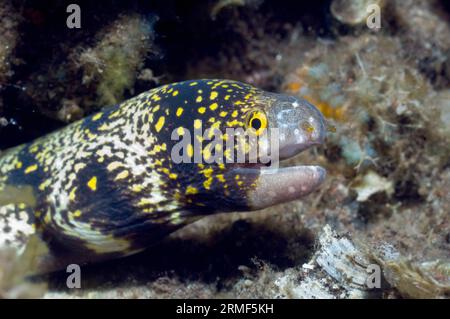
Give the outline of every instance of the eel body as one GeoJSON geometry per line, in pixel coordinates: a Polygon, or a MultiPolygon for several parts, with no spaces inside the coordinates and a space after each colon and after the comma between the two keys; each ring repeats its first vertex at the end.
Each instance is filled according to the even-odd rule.
{"type": "Polygon", "coordinates": [[[49,249],[40,259],[38,272],[44,272],[62,268],[71,263],[84,264],[128,255],[142,250],[160,240],[170,233],[206,215],[222,212],[256,210],[299,198],[315,190],[325,177],[325,170],[318,166],[301,166],[277,168],[278,160],[288,158],[313,145],[323,143],[325,131],[324,118],[315,107],[303,99],[263,91],[241,82],[211,79],[180,82],[150,90],[120,104],[102,109],[101,111],[30,143],[8,150],[0,156],[0,247],[13,247],[20,255],[32,235],[40,238],[49,249]],[[241,129],[258,139],[241,143],[228,129],[241,129]],[[263,155],[250,156],[256,147],[272,150],[263,155]],[[238,144],[248,158],[247,162],[238,162],[238,144]],[[236,142],[234,146],[226,147],[228,142],[236,142]],[[268,134],[275,128],[278,134],[268,134]]]}

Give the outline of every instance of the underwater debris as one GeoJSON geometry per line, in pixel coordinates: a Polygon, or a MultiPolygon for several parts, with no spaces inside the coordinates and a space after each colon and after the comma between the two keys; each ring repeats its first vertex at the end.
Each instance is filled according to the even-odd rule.
{"type": "MultiPolygon", "coordinates": [[[[12,6],[10,0],[0,2],[0,93],[3,88],[8,83],[8,79],[12,76],[12,71],[11,67],[14,62],[14,50],[20,41],[18,28],[21,18],[19,14],[12,6]]],[[[0,115],[2,114],[3,104],[2,98],[0,95],[0,115]]]]}
{"type": "Polygon", "coordinates": [[[217,15],[225,8],[227,7],[236,6],[243,6],[245,5],[245,1],[243,0],[220,0],[215,3],[210,12],[211,19],[215,20],[217,15]]]}
{"type": "MultiPolygon", "coordinates": [[[[56,35],[46,41],[59,41],[56,51],[42,58],[42,62],[31,69],[30,74],[23,83],[26,88],[20,95],[20,100],[30,104],[42,114],[52,119],[65,122],[72,122],[102,107],[115,104],[123,100],[125,95],[134,95],[135,83],[138,76],[145,63],[147,57],[154,49],[153,41],[154,37],[153,25],[157,19],[155,15],[142,15],[135,13],[121,14],[111,20],[106,26],[99,24],[96,29],[80,29],[77,33],[80,38],[74,40],[68,37],[60,38],[56,35]]],[[[142,86],[151,86],[142,82],[142,86]]]]}
{"type": "Polygon", "coordinates": [[[145,18],[138,15],[123,15],[106,28],[98,33],[97,37],[99,41],[94,47],[86,48],[75,58],[78,68],[82,71],[83,75],[82,79],[83,85],[96,88],[97,98],[97,105],[113,105],[123,100],[125,90],[132,90],[139,70],[143,67],[143,63],[148,53],[150,52],[153,38],[153,25],[157,18],[151,19],[145,18]]]}
{"type": "Polygon", "coordinates": [[[432,99],[431,103],[436,105],[440,115],[436,123],[436,127],[438,134],[445,138],[450,138],[450,90],[444,90],[439,92],[438,92],[436,96],[432,99]]]}
{"type": "MultiPolygon", "coordinates": [[[[309,228],[317,229],[325,222],[332,223],[334,229],[348,231],[353,240],[365,242],[370,239],[387,240],[392,244],[404,248],[400,253],[411,256],[419,263],[424,260],[433,261],[448,257],[448,242],[446,238],[450,217],[448,213],[449,197],[441,191],[448,188],[444,169],[448,163],[450,145],[444,141],[448,140],[447,106],[449,98],[447,91],[436,92],[426,76],[417,70],[415,60],[405,59],[408,48],[399,38],[380,34],[376,35],[362,34],[354,36],[342,36],[333,41],[319,41],[308,49],[300,45],[298,60],[302,61],[300,65],[288,64],[283,90],[313,101],[329,120],[333,120],[337,128],[336,133],[327,135],[327,142],[323,151],[324,166],[328,169],[329,182],[324,185],[319,202],[301,204],[309,228]],[[388,196],[371,196],[383,192],[388,196]],[[353,188],[357,193],[344,191],[353,188]]],[[[301,42],[307,42],[309,38],[303,38],[301,42]]],[[[318,154],[310,154],[316,158],[318,154]]]]}
{"type": "Polygon", "coordinates": [[[238,6],[248,6],[253,8],[256,9],[262,4],[264,0],[217,0],[217,1],[213,6],[210,11],[210,15],[212,20],[215,20],[218,14],[224,9],[229,7],[238,6]]]}
{"type": "Polygon", "coordinates": [[[450,293],[450,264],[448,260],[436,260],[424,262],[415,262],[402,256],[392,245],[385,243],[371,244],[363,243],[358,240],[354,243],[348,236],[339,236],[327,224],[323,229],[318,240],[320,244],[310,261],[302,266],[298,271],[288,270],[276,280],[276,286],[280,289],[278,297],[287,298],[370,298],[390,295],[394,296],[399,294],[403,297],[414,298],[448,298],[450,293]],[[373,265],[378,265],[382,271],[378,287],[370,287],[368,283],[373,265]]]}
{"type": "Polygon", "coordinates": [[[448,22],[448,17],[445,17],[445,13],[439,10],[440,6],[439,2],[435,0],[397,0],[392,2],[394,5],[395,18],[403,35],[400,39],[404,44],[407,58],[412,60],[417,66],[437,88],[441,89],[446,88],[450,85],[450,26],[448,22]]]}
{"type": "Polygon", "coordinates": [[[450,298],[450,260],[417,261],[413,261],[402,256],[397,252],[395,248],[388,244],[383,244],[375,250],[373,256],[383,267],[383,271],[385,278],[389,284],[397,289],[402,296],[410,298],[450,298]]]}
{"type": "Polygon", "coordinates": [[[78,105],[76,101],[74,100],[63,99],[62,102],[62,106],[58,112],[57,114],[57,118],[62,121],[67,123],[75,121],[80,119],[84,116],[84,112],[82,108],[78,105]]]}
{"type": "Polygon", "coordinates": [[[382,8],[384,4],[384,0],[334,0],[331,4],[330,9],[334,17],[341,22],[346,24],[353,25],[364,23],[371,12],[370,10],[367,10],[370,5],[376,5],[382,8]]]}
{"type": "Polygon", "coordinates": [[[359,178],[353,182],[352,188],[356,191],[358,195],[356,200],[360,202],[366,201],[372,195],[380,192],[384,192],[388,195],[392,195],[394,191],[393,186],[393,182],[383,177],[372,171],[368,171],[364,176],[358,176],[359,178]]]}
{"type": "Polygon", "coordinates": [[[18,25],[21,18],[20,16],[11,5],[10,1],[3,1],[0,5],[0,44],[0,87],[6,83],[7,79],[12,75],[11,73],[12,55],[16,47],[20,40],[19,39],[18,25]]]}
{"type": "MultiPolygon", "coordinates": [[[[9,122],[6,118],[2,117],[0,117],[0,127],[3,126],[7,126],[9,122]]],[[[1,111],[1,107],[0,105],[0,109],[1,111]]]]}
{"type": "Polygon", "coordinates": [[[342,91],[342,86],[337,83],[333,83],[329,85],[324,85],[324,79],[326,79],[331,71],[327,64],[320,62],[311,66],[305,65],[300,67],[292,73],[287,76],[287,81],[283,86],[285,91],[291,94],[299,94],[312,103],[323,113],[326,118],[338,121],[341,121],[345,116],[345,97],[342,91]]]}
{"type": "Polygon", "coordinates": [[[392,181],[406,176],[398,173],[424,162],[418,161],[407,161],[402,156],[409,150],[414,157],[425,155],[413,152],[423,140],[420,136],[424,134],[428,135],[424,146],[432,148],[436,145],[442,145],[441,153],[432,152],[437,156],[444,159],[449,147],[442,144],[442,138],[436,135],[435,121],[439,115],[438,106],[433,101],[434,92],[426,79],[398,54],[403,48],[400,42],[394,38],[383,36],[362,35],[355,37],[342,37],[338,42],[320,43],[303,54],[302,65],[297,67],[294,72],[289,73],[283,86],[285,91],[302,96],[317,106],[327,118],[336,122],[337,134],[329,134],[327,147],[335,147],[340,150],[340,154],[345,164],[354,168],[371,168],[392,181]],[[379,48],[383,48],[384,55],[378,55],[379,48]]]}
{"type": "Polygon", "coordinates": [[[341,148],[341,154],[347,164],[353,166],[357,169],[363,165],[370,164],[375,164],[376,153],[370,144],[366,142],[362,148],[358,142],[350,139],[344,136],[339,139],[338,143],[341,148]],[[372,163],[368,163],[369,160],[372,163]]]}
{"type": "Polygon", "coordinates": [[[366,283],[368,276],[367,267],[371,264],[371,260],[367,256],[364,251],[357,247],[348,237],[342,236],[338,236],[336,232],[332,230],[330,226],[326,225],[322,230],[318,238],[318,246],[313,256],[309,262],[301,266],[297,272],[289,272],[277,279],[276,284],[281,294],[277,297],[288,298],[316,298],[320,299],[325,298],[329,299],[354,298],[367,298],[376,294],[380,295],[383,290],[369,288],[366,283]]]}

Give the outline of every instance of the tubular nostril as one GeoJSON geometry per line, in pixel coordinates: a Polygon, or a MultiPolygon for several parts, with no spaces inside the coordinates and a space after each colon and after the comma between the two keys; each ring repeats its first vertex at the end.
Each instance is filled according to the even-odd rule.
{"type": "Polygon", "coordinates": [[[321,121],[311,123],[310,121],[304,121],[300,122],[299,126],[304,133],[303,133],[309,143],[320,144],[324,142],[326,132],[326,128],[323,122],[321,121]]]}
{"type": "Polygon", "coordinates": [[[314,126],[310,123],[306,121],[304,121],[300,123],[300,128],[301,128],[306,132],[309,134],[310,134],[314,133],[315,129],[314,126]]]}

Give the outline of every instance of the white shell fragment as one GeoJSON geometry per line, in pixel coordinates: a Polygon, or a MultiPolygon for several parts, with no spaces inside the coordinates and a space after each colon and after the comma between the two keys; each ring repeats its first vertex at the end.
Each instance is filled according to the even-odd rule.
{"type": "Polygon", "coordinates": [[[364,253],[357,248],[348,238],[338,236],[327,224],[323,229],[319,237],[319,247],[310,261],[302,266],[302,277],[299,281],[298,273],[292,272],[287,272],[274,283],[280,290],[282,298],[305,298],[328,299],[355,298],[368,298],[372,290],[366,286],[366,279],[368,278],[367,267],[371,263],[364,253]]]}
{"type": "Polygon", "coordinates": [[[333,15],[336,19],[343,23],[351,25],[356,25],[365,22],[370,12],[366,9],[371,5],[375,4],[381,7],[384,1],[380,0],[334,0],[332,3],[330,8],[333,15]]]}
{"type": "Polygon", "coordinates": [[[369,171],[359,180],[354,184],[353,188],[357,193],[357,201],[362,202],[368,200],[370,196],[376,193],[385,192],[390,196],[394,190],[393,186],[393,182],[383,177],[372,171],[369,171]]]}

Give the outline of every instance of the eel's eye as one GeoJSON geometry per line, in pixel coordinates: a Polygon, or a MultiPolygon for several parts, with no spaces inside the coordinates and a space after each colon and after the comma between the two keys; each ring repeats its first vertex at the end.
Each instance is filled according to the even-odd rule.
{"type": "Polygon", "coordinates": [[[246,123],[247,129],[252,128],[250,129],[254,129],[257,136],[261,135],[267,127],[267,118],[266,114],[262,111],[258,110],[253,110],[247,115],[247,119],[246,123]]]}

